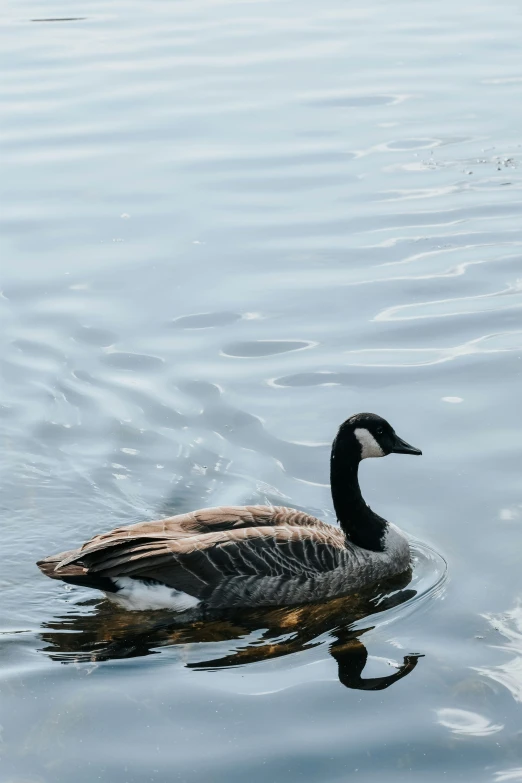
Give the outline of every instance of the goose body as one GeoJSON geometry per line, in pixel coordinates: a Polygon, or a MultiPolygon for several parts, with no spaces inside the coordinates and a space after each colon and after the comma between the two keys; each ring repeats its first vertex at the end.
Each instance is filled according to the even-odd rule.
{"type": "Polygon", "coordinates": [[[392,452],[416,454],[422,453],[400,439],[385,420],[373,414],[357,414],[343,423],[333,443],[331,459],[331,487],[339,528],[293,508],[266,506],[222,506],[118,528],[94,537],[77,549],[46,558],[37,564],[43,573],[52,578],[103,590],[109,598],[129,609],[150,609],[170,608],[181,612],[201,605],[210,608],[295,605],[322,601],[355,592],[406,570],[410,561],[409,543],[403,533],[371,510],[363,500],[357,478],[358,465],[363,458],[383,456],[392,452]]]}

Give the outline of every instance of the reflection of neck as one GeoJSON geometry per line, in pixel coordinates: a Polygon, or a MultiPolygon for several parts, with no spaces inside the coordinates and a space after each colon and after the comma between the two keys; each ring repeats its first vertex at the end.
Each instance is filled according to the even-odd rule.
{"type": "Polygon", "coordinates": [[[363,548],[375,551],[384,551],[384,536],[387,526],[387,521],[375,514],[365,502],[362,496],[358,480],[358,469],[360,461],[358,444],[338,436],[334,442],[331,455],[330,474],[332,498],[338,521],[345,535],[355,544],[363,548]]]}
{"type": "Polygon", "coordinates": [[[332,645],[330,652],[338,664],[338,674],[340,682],[346,687],[352,689],[371,691],[386,689],[391,685],[409,674],[416,667],[419,655],[409,655],[404,657],[402,665],[391,675],[372,678],[362,678],[362,673],[367,661],[368,654],[364,644],[357,639],[352,639],[348,645],[336,644],[332,645]]]}

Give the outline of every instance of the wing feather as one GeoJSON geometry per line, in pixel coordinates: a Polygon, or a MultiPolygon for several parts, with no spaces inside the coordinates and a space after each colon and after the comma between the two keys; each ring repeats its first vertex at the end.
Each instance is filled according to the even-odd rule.
{"type": "Polygon", "coordinates": [[[71,552],[59,563],[59,568],[80,560],[93,553],[115,547],[130,541],[155,539],[159,540],[193,538],[202,534],[271,526],[309,527],[319,530],[323,529],[332,530],[331,526],[310,515],[292,508],[265,506],[224,506],[215,508],[203,509],[160,520],[140,523],[116,529],[96,536],[85,543],[78,549],[71,552]]]}
{"type": "Polygon", "coordinates": [[[216,583],[221,579],[239,576],[312,576],[338,566],[344,550],[343,537],[336,528],[330,526],[330,537],[312,527],[292,527],[284,525],[246,528],[202,534],[181,538],[148,538],[112,541],[104,549],[99,546],[79,551],[58,564],[55,570],[59,576],[60,569],[75,561],[85,567],[86,571],[109,577],[128,576],[155,578],[155,573],[171,568],[175,571],[180,567],[186,570],[202,583],[216,583]],[[207,567],[202,567],[202,558],[208,562],[207,567]]]}
{"type": "Polygon", "coordinates": [[[81,568],[86,578],[90,574],[97,579],[113,579],[124,576],[157,580],[174,588],[213,602],[222,594],[224,600],[237,592],[237,600],[244,600],[250,593],[257,598],[268,590],[283,601],[287,591],[294,591],[300,581],[323,575],[339,567],[346,559],[346,540],[341,530],[295,509],[266,506],[232,507],[201,510],[161,520],[119,528],[93,538],[78,549],[53,558],[46,571],[55,578],[65,577],[71,570],[81,568]]]}

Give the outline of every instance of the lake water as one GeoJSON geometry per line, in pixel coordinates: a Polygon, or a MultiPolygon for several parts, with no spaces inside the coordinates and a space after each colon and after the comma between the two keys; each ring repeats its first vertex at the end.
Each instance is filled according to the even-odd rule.
{"type": "Polygon", "coordinates": [[[26,2],[6,3],[0,29],[2,166],[0,344],[1,371],[0,783],[168,783],[281,783],[522,781],[522,413],[522,100],[521,9],[517,3],[339,2],[252,0],[26,2]],[[100,594],[46,580],[34,561],[117,525],[212,505],[272,502],[300,507],[334,522],[328,484],[329,444],[341,420],[362,409],[380,413],[425,456],[370,461],[361,468],[363,491],[373,507],[404,528],[416,543],[413,580],[376,595],[298,610],[239,614],[206,622],[183,622],[165,613],[141,614],[115,609],[100,594]]]}

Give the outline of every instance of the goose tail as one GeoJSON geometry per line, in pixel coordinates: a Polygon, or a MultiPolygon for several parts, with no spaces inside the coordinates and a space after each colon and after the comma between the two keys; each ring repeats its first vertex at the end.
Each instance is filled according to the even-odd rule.
{"type": "Polygon", "coordinates": [[[78,563],[71,563],[56,570],[59,563],[71,556],[75,555],[76,550],[72,550],[49,556],[36,562],[36,564],[43,574],[50,578],[59,580],[70,584],[97,589],[107,592],[116,592],[119,590],[112,579],[95,574],[89,573],[88,569],[78,563]]]}

